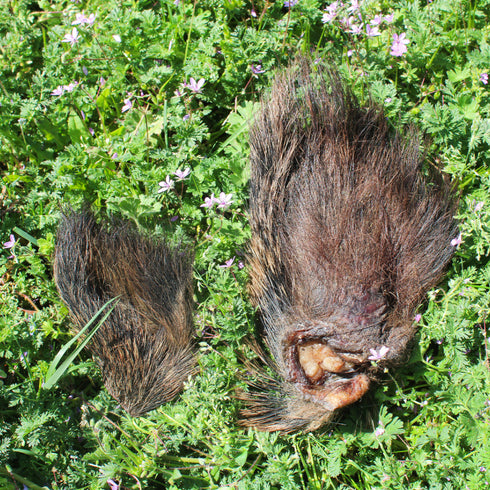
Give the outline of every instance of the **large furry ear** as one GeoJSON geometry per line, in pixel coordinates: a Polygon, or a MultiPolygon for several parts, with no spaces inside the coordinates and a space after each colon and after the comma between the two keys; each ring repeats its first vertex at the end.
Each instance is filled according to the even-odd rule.
{"type": "Polygon", "coordinates": [[[70,212],[63,215],[58,231],[54,265],[55,280],[61,297],[69,309],[75,330],[81,330],[109,299],[120,297],[112,312],[95,334],[88,346],[100,366],[106,388],[128,413],[136,417],[174,398],[182,389],[184,381],[194,372],[195,354],[193,343],[194,329],[192,315],[192,274],[193,252],[186,246],[172,246],[164,241],[157,241],[141,235],[127,222],[119,221],[103,225],[98,223],[90,212],[70,212]]]}
{"type": "Polygon", "coordinates": [[[263,322],[263,340],[270,353],[274,377],[250,382],[249,393],[241,395],[248,407],[242,412],[242,423],[263,430],[312,430],[329,420],[337,410],[361,399],[381,367],[402,361],[414,334],[413,314],[427,291],[439,281],[453,253],[451,241],[458,233],[454,218],[455,200],[443,180],[424,177],[421,171],[420,141],[413,130],[404,135],[390,132],[381,110],[372,106],[362,107],[336,71],[302,59],[277,76],[270,94],[263,102],[250,133],[251,157],[250,211],[252,235],[249,250],[251,296],[263,322]]]}

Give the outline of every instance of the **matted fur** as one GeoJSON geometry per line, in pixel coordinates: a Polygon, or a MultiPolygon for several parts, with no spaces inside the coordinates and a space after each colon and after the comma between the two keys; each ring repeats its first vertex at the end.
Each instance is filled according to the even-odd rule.
{"type": "Polygon", "coordinates": [[[450,242],[457,234],[457,225],[453,217],[455,200],[437,171],[428,179],[421,172],[421,154],[418,136],[412,129],[405,135],[390,133],[382,111],[373,107],[362,108],[336,73],[302,60],[277,76],[271,91],[255,120],[250,136],[251,154],[250,213],[252,235],[249,254],[251,276],[250,289],[253,302],[258,308],[263,327],[263,338],[272,355],[268,361],[278,376],[252,382],[248,393],[241,395],[248,407],[242,413],[242,423],[263,430],[313,430],[329,420],[337,407],[359,400],[377,371],[369,360],[371,349],[388,351],[378,367],[402,361],[415,331],[414,312],[428,290],[438,282],[453,253],[450,242]],[[332,370],[323,372],[321,380],[312,382],[299,365],[299,347],[309,345],[329,349],[332,370]]]}
{"type": "Polygon", "coordinates": [[[128,413],[136,417],[175,397],[181,390],[184,382],[193,371],[195,362],[192,341],[193,334],[192,309],[192,252],[184,247],[174,248],[162,241],[156,242],[140,235],[126,222],[115,222],[110,226],[99,225],[90,212],[68,212],[63,216],[58,232],[54,267],[55,279],[61,297],[69,308],[75,328],[79,331],[110,298],[120,297],[114,309],[87,345],[100,366],[106,388],[128,413]]]}

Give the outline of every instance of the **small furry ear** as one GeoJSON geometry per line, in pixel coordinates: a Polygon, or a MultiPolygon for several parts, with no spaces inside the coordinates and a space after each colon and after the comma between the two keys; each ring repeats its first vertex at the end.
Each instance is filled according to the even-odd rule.
{"type": "Polygon", "coordinates": [[[194,330],[192,316],[192,274],[193,252],[184,246],[173,247],[164,241],[156,241],[140,235],[125,220],[106,225],[98,224],[90,211],[64,213],[58,232],[54,264],[54,276],[61,297],[69,308],[75,329],[80,330],[109,299],[120,297],[112,312],[95,334],[88,346],[100,366],[107,390],[131,416],[139,416],[174,398],[182,389],[184,381],[195,371],[195,353],[192,341],[194,330]]]}
{"type": "Polygon", "coordinates": [[[250,381],[249,393],[241,395],[247,407],[242,413],[242,424],[272,431],[313,430],[329,420],[337,410],[357,401],[366,393],[380,368],[402,361],[414,336],[413,313],[428,290],[439,281],[454,251],[451,241],[458,233],[454,215],[456,200],[441,178],[422,174],[419,139],[413,130],[404,135],[390,132],[382,111],[374,106],[362,107],[335,70],[301,59],[284,72],[277,75],[270,94],[263,102],[250,133],[251,158],[250,215],[252,234],[249,250],[251,299],[258,308],[262,322],[264,342],[270,350],[275,377],[266,379],[255,372],[260,381],[250,381]]]}

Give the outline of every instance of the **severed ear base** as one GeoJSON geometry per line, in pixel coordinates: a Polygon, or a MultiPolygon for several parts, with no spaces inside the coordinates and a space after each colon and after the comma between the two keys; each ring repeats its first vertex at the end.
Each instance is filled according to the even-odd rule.
{"type": "Polygon", "coordinates": [[[250,132],[251,161],[250,208],[251,237],[248,254],[250,265],[250,297],[260,316],[263,348],[255,348],[260,362],[248,363],[248,390],[239,395],[245,404],[240,423],[266,431],[314,430],[330,420],[338,410],[362,399],[378,376],[380,369],[401,363],[406,357],[415,332],[414,314],[428,290],[440,280],[454,252],[451,242],[458,234],[455,212],[456,200],[450,186],[434,166],[422,171],[420,139],[412,128],[403,134],[390,130],[381,109],[371,104],[363,108],[336,70],[300,58],[276,78],[270,93],[263,101],[250,132]]]}
{"type": "Polygon", "coordinates": [[[297,384],[304,397],[324,406],[326,410],[331,411],[341,408],[357,401],[366,393],[370,385],[369,377],[360,370],[367,364],[357,353],[336,351],[324,341],[321,337],[317,338],[310,336],[307,332],[299,330],[291,334],[287,340],[284,353],[284,358],[288,368],[287,380],[297,384]]]}

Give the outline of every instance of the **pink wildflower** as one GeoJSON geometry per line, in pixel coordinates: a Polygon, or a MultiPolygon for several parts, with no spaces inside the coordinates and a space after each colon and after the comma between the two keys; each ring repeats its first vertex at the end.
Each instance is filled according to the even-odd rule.
{"type": "Polygon", "coordinates": [[[202,78],[198,81],[191,77],[189,83],[184,85],[188,88],[194,93],[201,93],[201,89],[205,82],[205,78],[202,78]]]}
{"type": "Polygon", "coordinates": [[[383,18],[382,16],[378,14],[379,15],[375,15],[373,19],[371,20],[370,25],[374,26],[378,26],[383,22],[383,18]]]}
{"type": "Polygon", "coordinates": [[[78,13],[77,12],[75,21],[72,22],[72,25],[80,25],[87,24],[91,26],[94,24],[95,20],[95,14],[90,14],[88,18],[82,13],[78,13]]]}
{"type": "Polygon", "coordinates": [[[362,23],[360,24],[351,24],[350,32],[353,34],[360,34],[362,31],[363,25],[362,23]]]}
{"type": "Polygon", "coordinates": [[[366,33],[368,37],[374,37],[379,36],[382,34],[379,32],[379,28],[376,25],[372,26],[371,25],[367,25],[366,28],[366,33]]]}
{"type": "Polygon", "coordinates": [[[266,71],[262,69],[262,65],[261,64],[257,64],[257,65],[252,64],[251,66],[251,70],[254,75],[260,74],[265,72],[266,71]]]}
{"type": "Polygon", "coordinates": [[[70,43],[71,47],[72,46],[77,43],[79,38],[79,34],[78,30],[74,27],[71,33],[67,33],[61,42],[70,43]]]}
{"type": "Polygon", "coordinates": [[[166,179],[163,181],[159,182],[160,190],[159,188],[158,193],[166,192],[170,190],[174,186],[174,182],[172,179],[171,180],[169,175],[167,175],[166,179]]]}
{"type": "Polygon", "coordinates": [[[390,349],[386,346],[381,346],[378,350],[374,349],[370,349],[371,356],[368,357],[368,360],[376,361],[381,360],[386,357],[386,355],[390,349]]]}
{"type": "Polygon", "coordinates": [[[78,85],[79,82],[75,81],[67,85],[63,85],[63,90],[70,93],[73,92],[74,88],[78,85]]]}
{"type": "Polygon", "coordinates": [[[221,268],[228,268],[232,266],[235,259],[235,257],[232,258],[225,262],[225,264],[218,266],[221,268]]]}
{"type": "Polygon", "coordinates": [[[231,200],[232,196],[232,194],[226,194],[222,191],[216,201],[218,204],[217,208],[221,208],[224,209],[228,208],[233,201],[231,200]]]}
{"type": "Polygon", "coordinates": [[[454,247],[459,247],[459,246],[462,242],[462,233],[459,233],[458,237],[451,240],[451,245],[454,247]]]}
{"type": "Polygon", "coordinates": [[[484,203],[485,202],[481,201],[477,203],[474,208],[474,211],[477,212],[481,211],[482,207],[483,209],[484,203]]]}
{"type": "Polygon", "coordinates": [[[55,96],[59,96],[63,95],[64,91],[63,87],[61,86],[59,86],[51,92],[51,95],[55,96]]]}
{"type": "Polygon", "coordinates": [[[406,33],[399,34],[401,35],[393,34],[393,43],[391,47],[391,52],[389,53],[393,56],[402,57],[407,51],[407,45],[410,41],[406,37],[406,33]]]}
{"type": "Polygon", "coordinates": [[[110,490],[119,490],[119,484],[114,481],[113,479],[110,479],[108,480],[107,481],[108,486],[109,484],[110,490]]]}
{"type": "Polygon", "coordinates": [[[217,201],[217,200],[214,195],[214,193],[212,193],[210,197],[206,197],[205,200],[204,204],[203,204],[199,207],[204,207],[209,209],[212,208],[217,201]]]}
{"type": "Polygon", "coordinates": [[[348,12],[353,13],[359,10],[359,1],[357,0],[353,0],[351,1],[351,5],[347,10],[348,12]]]}
{"type": "Polygon", "coordinates": [[[4,248],[8,249],[12,248],[15,244],[16,242],[15,237],[12,233],[9,237],[9,241],[5,242],[3,245],[4,248]]]}
{"type": "Polygon", "coordinates": [[[179,168],[178,170],[174,172],[174,174],[177,178],[177,180],[183,180],[190,174],[191,170],[190,168],[185,168],[182,172],[179,168]]]}
{"type": "Polygon", "coordinates": [[[133,94],[128,92],[128,98],[124,99],[124,104],[121,110],[122,114],[123,113],[131,109],[133,105],[131,98],[133,94]]]}

